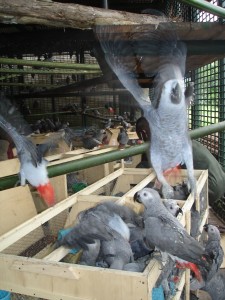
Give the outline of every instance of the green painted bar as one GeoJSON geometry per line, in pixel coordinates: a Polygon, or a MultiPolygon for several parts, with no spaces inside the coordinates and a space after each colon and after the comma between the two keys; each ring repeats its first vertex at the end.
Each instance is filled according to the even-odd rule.
{"type": "Polygon", "coordinates": [[[27,66],[44,67],[54,68],[69,69],[73,69],[92,70],[99,70],[100,72],[100,68],[99,65],[95,64],[87,64],[67,63],[58,62],[40,61],[37,60],[37,61],[21,59],[17,59],[5,58],[0,57],[0,64],[19,65],[27,66]]]}
{"type": "Polygon", "coordinates": [[[225,18],[225,9],[221,7],[215,5],[206,1],[198,0],[179,0],[179,2],[181,2],[191,6],[197,8],[215,15],[219,17],[225,18]]]}
{"type": "MultiPolygon", "coordinates": [[[[99,165],[109,162],[121,159],[129,156],[133,156],[144,153],[148,150],[149,143],[145,143],[143,144],[125,148],[124,150],[116,150],[101,154],[95,155],[89,157],[68,162],[48,167],[48,173],[50,178],[61,175],[80,170],[99,165]]],[[[203,127],[190,131],[190,135],[191,139],[195,139],[220,131],[225,130],[225,121],[219,123],[210,125],[205,127],[203,127]]],[[[0,180],[0,190],[8,189],[15,186],[19,179],[17,174],[12,176],[5,177],[0,180]]]]}

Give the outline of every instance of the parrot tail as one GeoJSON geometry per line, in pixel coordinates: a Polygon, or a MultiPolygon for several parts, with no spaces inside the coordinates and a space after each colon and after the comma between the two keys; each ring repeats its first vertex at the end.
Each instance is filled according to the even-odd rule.
{"type": "Polygon", "coordinates": [[[179,165],[176,166],[167,170],[163,172],[163,174],[170,185],[176,185],[176,182],[179,182],[182,177],[181,174],[181,166],[179,165]]]}
{"type": "Polygon", "coordinates": [[[49,207],[54,205],[55,203],[55,197],[54,190],[50,182],[46,183],[48,184],[40,185],[38,186],[37,189],[40,195],[44,200],[48,206],[49,207]]]}
{"type": "Polygon", "coordinates": [[[178,263],[177,263],[176,267],[181,268],[187,268],[191,270],[194,274],[196,279],[200,282],[202,282],[203,281],[202,276],[198,267],[196,264],[189,262],[180,262],[178,263]]]}

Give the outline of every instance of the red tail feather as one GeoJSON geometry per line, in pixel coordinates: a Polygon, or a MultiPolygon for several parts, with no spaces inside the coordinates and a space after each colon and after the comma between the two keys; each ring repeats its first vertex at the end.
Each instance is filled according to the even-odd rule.
{"type": "Polygon", "coordinates": [[[202,278],[202,276],[198,267],[196,264],[189,262],[178,262],[177,264],[177,268],[187,268],[191,270],[195,275],[196,278],[200,283],[203,279],[202,278]]]}
{"type": "Polygon", "coordinates": [[[48,206],[53,206],[55,203],[55,199],[54,190],[51,184],[50,183],[49,181],[47,184],[43,185],[39,185],[37,188],[38,191],[41,196],[45,201],[48,206]]]}

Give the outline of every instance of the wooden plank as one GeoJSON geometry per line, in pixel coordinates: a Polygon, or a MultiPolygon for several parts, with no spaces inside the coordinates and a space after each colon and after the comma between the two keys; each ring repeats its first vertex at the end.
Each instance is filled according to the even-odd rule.
{"type": "Polygon", "coordinates": [[[50,253],[42,259],[44,260],[53,261],[57,261],[55,262],[59,261],[67,255],[71,250],[68,248],[62,247],[60,247],[54,250],[54,251],[50,253]]]}
{"type": "Polygon", "coordinates": [[[8,159],[7,152],[9,146],[9,142],[5,140],[1,140],[0,138],[0,161],[3,161],[8,159]]]}
{"type": "Polygon", "coordinates": [[[70,197],[60,202],[54,206],[49,208],[41,213],[28,220],[20,225],[7,232],[0,237],[0,251],[1,251],[8,247],[30,232],[57,215],[61,212],[70,207],[77,201],[76,197],[76,193],[70,197]]]}
{"type": "MultiPolygon", "coordinates": [[[[70,300],[74,299],[101,300],[106,299],[113,300],[120,299],[122,300],[151,299],[151,292],[161,271],[161,265],[153,259],[146,268],[143,273],[129,272],[92,267],[60,263],[56,262],[66,255],[69,250],[61,247],[49,253],[46,249],[46,255],[44,259],[38,260],[29,259],[16,256],[0,254],[0,289],[11,289],[15,292],[30,295],[47,299],[57,299],[70,300]]],[[[127,171],[127,169],[120,169],[109,175],[92,185],[59,203],[54,207],[49,209],[36,217],[38,221],[33,217],[30,223],[23,227],[21,235],[20,228],[12,232],[10,237],[6,235],[7,243],[11,242],[13,238],[18,241],[18,235],[25,236],[24,230],[29,230],[34,226],[44,223],[66,209],[72,206],[71,212],[66,222],[66,227],[74,224],[77,214],[81,211],[95,205],[100,201],[109,200],[109,199],[117,201],[117,203],[131,206],[134,210],[138,210],[141,206],[133,202],[133,194],[144,187],[155,178],[155,172],[144,174],[145,171],[135,174],[136,169],[127,171]],[[137,185],[127,191],[123,197],[93,195],[97,190],[117,178],[121,181],[124,176],[128,178],[133,182],[137,182],[137,185]],[[127,172],[127,176],[123,174],[127,172]]],[[[178,300],[185,284],[186,288],[185,292],[188,296],[189,286],[185,282],[189,277],[188,273],[183,273],[181,280],[178,285],[178,292],[174,299],[178,300]]],[[[187,219],[187,230],[189,230],[189,222],[190,208],[194,200],[192,195],[185,201],[181,201],[186,210],[185,211],[184,219],[187,219]]],[[[206,183],[207,177],[200,171],[195,177],[198,177],[197,182],[203,188],[206,183]]],[[[207,214],[207,209],[202,221],[202,224],[206,220],[207,214]]],[[[0,237],[0,248],[5,239],[0,237]]],[[[197,192],[201,192],[200,188],[197,188],[197,192]]]]}
{"type": "Polygon", "coordinates": [[[123,169],[121,168],[108,175],[104,178],[101,179],[95,183],[94,183],[86,188],[79,192],[79,194],[85,195],[90,194],[103,186],[123,174],[123,169]]]}
{"type": "Polygon", "coordinates": [[[23,261],[19,260],[15,260],[10,267],[10,269],[19,271],[24,273],[25,272],[29,273],[42,274],[54,277],[74,279],[79,279],[79,275],[76,272],[74,268],[70,268],[70,266],[62,266],[50,264],[48,264],[45,259],[37,261],[29,260],[23,261]]]}
{"type": "Polygon", "coordinates": [[[149,294],[147,299],[152,300],[152,289],[153,289],[160,274],[162,269],[160,262],[154,259],[150,261],[149,265],[148,265],[146,270],[148,273],[148,286],[149,294]]]}
{"type": "Polygon", "coordinates": [[[9,176],[14,174],[18,174],[20,169],[20,163],[18,159],[16,158],[12,159],[11,159],[3,161],[0,162],[0,167],[1,171],[0,174],[0,178],[2,177],[9,176]]]}
{"type": "Polygon", "coordinates": [[[55,194],[55,198],[56,202],[57,203],[67,198],[68,197],[67,188],[67,184],[66,175],[61,175],[56,177],[50,178],[50,181],[54,189],[55,194]]]}
{"type": "MultiPolygon", "coordinates": [[[[225,253],[225,235],[224,233],[221,237],[221,245],[223,249],[224,253],[225,253]]],[[[223,260],[223,264],[222,262],[221,268],[225,268],[225,255],[224,254],[223,260]]]]}
{"type": "Polygon", "coordinates": [[[176,295],[171,299],[174,300],[180,300],[184,285],[185,285],[185,272],[182,273],[179,283],[176,285],[176,291],[177,289],[176,295]]]}
{"type": "Polygon", "coordinates": [[[24,186],[21,186],[2,191],[0,191],[0,235],[5,233],[26,221],[31,218],[37,215],[37,213],[32,196],[29,189],[28,185],[24,186]]]}
{"type": "Polygon", "coordinates": [[[92,299],[104,300],[108,299],[113,300],[124,299],[137,300],[138,293],[138,299],[148,299],[148,286],[147,277],[141,273],[115,270],[62,263],[57,263],[30,258],[26,258],[8,255],[0,254],[0,289],[11,290],[17,293],[53,300],[59,299],[68,300],[81,299],[94,300],[92,299]],[[18,268],[25,262],[25,269],[18,270],[18,268]],[[63,278],[62,269],[68,274],[63,278]],[[59,272],[60,276],[54,276],[59,272]],[[77,280],[73,275],[77,276],[77,280]]]}
{"type": "MultiPolygon", "coordinates": [[[[55,196],[55,202],[57,203],[67,198],[68,197],[67,188],[67,182],[66,175],[61,175],[56,177],[50,178],[50,181],[53,187],[55,196]]],[[[34,200],[37,211],[39,213],[47,209],[48,207],[44,200],[43,200],[39,194],[35,189],[33,192],[32,190],[32,195],[34,200]]]]}

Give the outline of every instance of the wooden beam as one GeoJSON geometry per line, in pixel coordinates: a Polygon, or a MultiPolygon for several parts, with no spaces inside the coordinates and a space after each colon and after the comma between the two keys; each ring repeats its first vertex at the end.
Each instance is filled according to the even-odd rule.
{"type": "Polygon", "coordinates": [[[95,25],[106,24],[119,24],[123,25],[142,24],[158,24],[162,17],[151,16],[144,14],[134,14],[132,13],[109,10],[76,4],[60,3],[49,1],[29,0],[31,1],[22,0],[12,1],[4,0],[0,0],[0,22],[8,24],[35,24],[56,27],[70,28],[87,29],[92,29],[95,25]]]}

